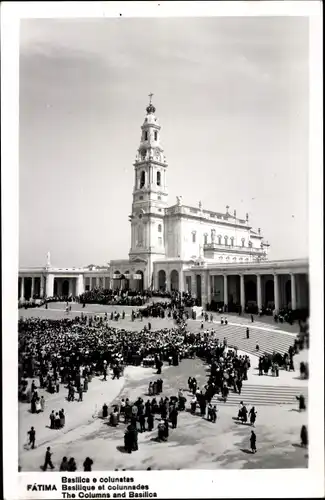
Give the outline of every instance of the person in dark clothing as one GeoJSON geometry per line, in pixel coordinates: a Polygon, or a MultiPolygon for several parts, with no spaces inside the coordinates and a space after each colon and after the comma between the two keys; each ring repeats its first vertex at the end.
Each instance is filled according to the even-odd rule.
{"type": "Polygon", "coordinates": [[[65,418],[64,409],[61,409],[59,412],[60,423],[60,427],[63,428],[65,425],[65,418]]]}
{"type": "Polygon", "coordinates": [[[163,420],[162,419],[158,425],[158,440],[160,441],[164,441],[166,440],[165,435],[165,425],[163,420]]]}
{"type": "Polygon", "coordinates": [[[55,419],[55,429],[60,429],[60,417],[58,412],[56,412],[55,419]]]}
{"type": "Polygon", "coordinates": [[[202,417],[204,417],[206,413],[206,401],[205,397],[202,397],[200,400],[200,412],[202,417]]]}
{"type": "Polygon", "coordinates": [[[34,427],[30,427],[32,428],[28,431],[29,441],[29,445],[31,445],[31,449],[34,449],[35,445],[36,433],[34,427]]]}
{"type": "Polygon", "coordinates": [[[254,318],[252,314],[251,315],[251,322],[254,322],[254,318]]]}
{"type": "Polygon", "coordinates": [[[157,363],[157,374],[161,374],[162,373],[162,369],[163,363],[161,360],[158,360],[157,363]]]}
{"type": "Polygon", "coordinates": [[[250,423],[253,427],[254,425],[256,420],[256,416],[257,412],[255,411],[255,407],[252,407],[250,411],[249,412],[250,419],[250,423]]]}
{"type": "Polygon", "coordinates": [[[83,388],[81,385],[78,390],[79,396],[79,400],[77,401],[82,402],[83,400],[83,388]]]}
{"type": "Polygon", "coordinates": [[[249,339],[250,338],[249,334],[250,336],[249,328],[247,328],[246,331],[246,339],[249,339]]]}
{"type": "Polygon", "coordinates": [[[132,453],[132,448],[133,448],[132,444],[132,440],[131,425],[128,425],[126,432],[125,430],[124,439],[124,447],[126,452],[130,454],[132,453]]]}
{"type": "Polygon", "coordinates": [[[308,433],[307,428],[304,424],[301,429],[300,437],[301,439],[301,446],[303,447],[307,447],[308,445],[308,433]]]}
{"type": "Polygon", "coordinates": [[[212,423],[215,423],[217,419],[217,408],[215,404],[211,410],[211,419],[212,423]]]}
{"type": "Polygon", "coordinates": [[[306,410],[305,397],[302,395],[298,396],[296,396],[296,398],[299,402],[299,411],[302,411],[306,410]]]}
{"type": "Polygon", "coordinates": [[[178,427],[177,426],[178,412],[176,408],[174,407],[170,413],[170,419],[172,424],[172,428],[174,429],[178,427]]]}
{"type": "Polygon", "coordinates": [[[164,420],[165,432],[165,439],[168,440],[169,434],[169,424],[167,419],[164,420]]]}
{"type": "Polygon", "coordinates": [[[150,412],[147,417],[147,419],[148,431],[152,431],[154,427],[154,417],[152,413],[150,412]]]}
{"type": "Polygon", "coordinates": [[[68,469],[68,462],[67,457],[63,457],[62,461],[60,465],[60,469],[58,470],[63,471],[67,471],[68,469]]]}
{"type": "Polygon", "coordinates": [[[88,457],[87,457],[84,462],[83,464],[84,470],[85,472],[89,472],[92,471],[93,460],[88,457]]]}
{"type": "Polygon", "coordinates": [[[108,407],[105,402],[102,408],[102,414],[103,418],[107,418],[108,416],[108,407]]]}
{"type": "Polygon", "coordinates": [[[131,434],[132,450],[133,451],[138,451],[138,432],[135,426],[131,426],[131,431],[130,429],[131,434]]]}
{"type": "Polygon", "coordinates": [[[77,470],[77,466],[74,458],[73,457],[69,459],[68,466],[68,471],[71,472],[75,472],[77,470]]]}
{"type": "Polygon", "coordinates": [[[252,452],[252,453],[256,453],[257,449],[256,451],[256,435],[254,431],[251,431],[250,444],[252,452]]]}
{"type": "Polygon", "coordinates": [[[52,460],[51,458],[52,454],[50,450],[50,447],[47,447],[47,450],[45,456],[45,460],[43,468],[43,471],[46,471],[48,466],[52,469],[54,469],[54,464],[53,466],[52,460]]]}
{"type": "Polygon", "coordinates": [[[145,416],[144,414],[140,414],[139,416],[140,432],[144,432],[146,431],[145,424],[145,416]]]}

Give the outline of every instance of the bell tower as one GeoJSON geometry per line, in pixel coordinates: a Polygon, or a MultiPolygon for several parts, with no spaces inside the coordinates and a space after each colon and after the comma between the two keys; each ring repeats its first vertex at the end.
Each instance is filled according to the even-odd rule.
{"type": "Polygon", "coordinates": [[[141,130],[141,137],[134,164],[134,181],[132,211],[130,216],[131,228],[131,246],[129,254],[130,260],[139,259],[147,261],[148,272],[150,276],[148,286],[150,286],[153,261],[165,258],[164,217],[168,199],[167,182],[167,165],[160,139],[161,128],[155,115],[156,109],[152,103],[153,94],[149,94],[150,101],[146,109],[146,115],[141,130]]]}

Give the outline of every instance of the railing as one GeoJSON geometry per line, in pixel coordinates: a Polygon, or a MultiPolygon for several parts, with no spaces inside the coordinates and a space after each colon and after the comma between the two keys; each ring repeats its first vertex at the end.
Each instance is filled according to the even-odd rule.
{"type": "Polygon", "coordinates": [[[258,248],[243,246],[228,245],[215,243],[206,243],[208,244],[204,244],[203,249],[206,250],[229,250],[233,249],[237,251],[241,251],[244,253],[251,253],[262,254],[266,251],[262,248],[258,248]]]}
{"type": "Polygon", "coordinates": [[[205,210],[202,210],[198,208],[181,205],[176,205],[165,209],[165,214],[170,215],[179,213],[186,214],[194,214],[198,216],[202,217],[206,219],[216,219],[231,223],[235,223],[238,225],[246,225],[246,221],[241,219],[235,219],[229,215],[218,213],[213,212],[205,210]]]}

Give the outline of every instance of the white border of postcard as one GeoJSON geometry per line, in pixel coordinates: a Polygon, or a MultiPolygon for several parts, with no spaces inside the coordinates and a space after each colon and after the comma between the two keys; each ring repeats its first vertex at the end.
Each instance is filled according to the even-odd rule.
{"type": "MultiPolygon", "coordinates": [[[[19,19],[26,18],[77,17],[81,18],[94,17],[145,17],[242,16],[308,16],[310,23],[310,156],[309,179],[309,239],[311,310],[310,326],[311,336],[310,349],[311,363],[309,391],[309,469],[271,470],[160,471],[123,473],[148,486],[160,498],[277,497],[315,497],[324,495],[324,421],[323,306],[323,245],[322,114],[322,3],[312,1],[178,2],[162,1],[158,2],[2,2],[1,9],[1,78],[2,160],[2,260],[3,281],[2,285],[3,337],[3,395],[4,499],[45,498],[64,498],[59,490],[27,489],[27,485],[52,484],[61,485],[61,473],[18,473],[17,349],[17,324],[18,234],[18,170],[19,146],[18,142],[19,36],[19,19]]],[[[110,476],[109,472],[87,474],[90,479],[110,476]]],[[[114,476],[122,474],[115,471],[114,476]]]]}

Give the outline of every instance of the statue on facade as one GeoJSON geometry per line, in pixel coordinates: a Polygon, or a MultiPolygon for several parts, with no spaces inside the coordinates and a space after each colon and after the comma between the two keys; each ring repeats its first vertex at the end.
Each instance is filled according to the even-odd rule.
{"type": "Polygon", "coordinates": [[[50,267],[51,266],[50,257],[50,252],[48,252],[47,255],[47,267],[50,267]]]}
{"type": "Polygon", "coordinates": [[[202,203],[203,202],[199,201],[199,209],[202,210],[202,203]]]}
{"type": "Polygon", "coordinates": [[[182,196],[176,196],[177,204],[178,206],[182,205],[182,196]]]}
{"type": "Polygon", "coordinates": [[[211,232],[211,242],[214,243],[215,243],[215,237],[216,233],[215,229],[212,229],[211,232]]]}

